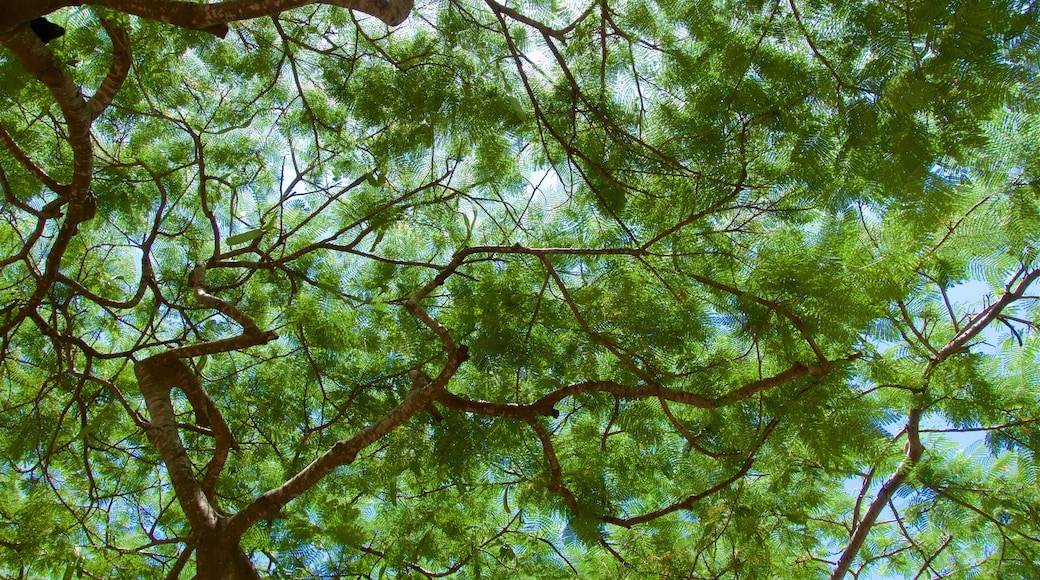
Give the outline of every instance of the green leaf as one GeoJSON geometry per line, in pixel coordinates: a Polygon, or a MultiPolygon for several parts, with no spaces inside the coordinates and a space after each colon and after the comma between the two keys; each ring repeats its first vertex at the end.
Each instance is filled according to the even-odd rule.
{"type": "Polygon", "coordinates": [[[377,167],[366,175],[366,179],[369,185],[376,187],[380,187],[385,183],[386,179],[385,173],[381,169],[377,167]]]}
{"type": "Polygon", "coordinates": [[[262,236],[263,234],[263,229],[258,228],[256,229],[250,230],[229,236],[225,239],[227,243],[232,246],[241,245],[252,241],[262,236]]]}
{"type": "MultiPolygon", "coordinates": [[[[110,8],[58,9],[45,16],[68,33],[26,53],[24,28],[6,31],[0,70],[0,447],[0,577],[166,578],[205,567],[206,546],[243,576],[400,578],[433,574],[496,578],[767,578],[964,576],[1040,579],[1039,421],[1040,219],[1040,21],[1035,3],[976,0],[941,2],[531,2],[485,7],[463,2],[426,2],[400,27],[327,3],[265,16],[197,31],[174,13],[168,23],[110,8]],[[223,538],[216,512],[250,522],[236,543],[190,547],[183,538],[223,538]],[[186,264],[205,258],[207,295],[197,294],[186,264]],[[212,402],[209,428],[193,420],[203,390],[212,402]],[[90,95],[88,115],[72,103],[71,82],[90,95]],[[415,390],[420,372],[436,379],[437,390],[415,390]]],[[[412,8],[405,0],[387,0],[385,10],[412,8]]]]}

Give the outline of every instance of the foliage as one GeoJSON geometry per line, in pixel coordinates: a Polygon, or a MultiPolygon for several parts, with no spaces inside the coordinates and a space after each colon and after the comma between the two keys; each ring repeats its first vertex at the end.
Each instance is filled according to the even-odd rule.
{"type": "Polygon", "coordinates": [[[5,198],[0,215],[0,576],[50,577],[275,577],[641,578],[1040,577],[1040,398],[1035,327],[1040,229],[1040,6],[1015,0],[592,2],[431,0],[417,4],[400,27],[391,13],[348,11],[356,3],[251,2],[256,11],[236,16],[199,3],[165,23],[120,1],[58,9],[46,16],[68,32],[44,47],[24,24],[47,4],[11,0],[0,16],[0,180],[5,198]]]}

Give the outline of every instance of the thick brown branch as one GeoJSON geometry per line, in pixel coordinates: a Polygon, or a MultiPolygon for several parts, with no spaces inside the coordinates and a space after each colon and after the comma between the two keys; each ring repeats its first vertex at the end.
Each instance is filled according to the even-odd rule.
{"type": "Polygon", "coordinates": [[[902,485],[918,462],[922,455],[924,449],[919,436],[919,426],[922,410],[914,408],[910,411],[906,428],[907,439],[905,457],[891,477],[883,484],[876,497],[868,508],[861,521],[854,523],[853,533],[849,543],[839,560],[831,576],[831,580],[839,580],[844,577],[874,524],[883,509],[887,505],[898,488],[902,485]]]}
{"type": "Polygon", "coordinates": [[[1028,289],[1040,276],[1040,268],[1029,272],[1026,267],[1022,267],[1016,274],[1014,279],[1022,278],[1016,283],[1009,283],[1004,294],[997,300],[969,321],[955,336],[951,341],[938,350],[926,373],[926,379],[935,365],[963,349],[968,342],[983,330],[1001,314],[1003,310],[1015,301],[1023,297],[1028,289]]]}
{"type": "Polygon", "coordinates": [[[43,275],[36,280],[36,288],[21,308],[0,327],[0,335],[6,335],[39,306],[57,278],[65,251],[78,230],[78,224],[94,217],[96,203],[90,189],[93,172],[93,151],[90,134],[91,117],[79,88],[65,72],[54,57],[26,23],[0,34],[0,41],[27,71],[45,84],[60,108],[67,124],[67,141],[72,150],[72,178],[68,186],[54,187],[68,203],[68,209],[59,231],[47,253],[43,275]]]}
{"type": "Polygon", "coordinates": [[[113,48],[113,58],[108,75],[87,103],[87,107],[92,120],[97,118],[112,102],[128,75],[132,61],[129,39],[125,27],[114,25],[107,20],[102,19],[102,23],[111,40],[113,48]]]}
{"type": "Polygon", "coordinates": [[[548,489],[563,498],[574,515],[579,515],[579,508],[578,503],[572,492],[562,484],[562,469],[552,443],[550,435],[543,425],[536,420],[532,420],[530,424],[540,440],[545,456],[549,466],[550,475],[550,479],[547,485],[548,489]]]}
{"type": "Polygon", "coordinates": [[[217,515],[195,479],[195,468],[182,445],[170,396],[170,387],[183,380],[183,374],[191,372],[181,360],[166,360],[154,357],[135,363],[135,373],[151,419],[145,434],[160,453],[182,508],[193,526],[198,529],[211,529],[216,525],[217,515]]]}
{"type": "MultiPolygon", "coordinates": [[[[891,477],[885,482],[861,520],[854,523],[853,533],[849,543],[839,560],[831,576],[832,580],[840,580],[847,572],[880,513],[896,491],[905,481],[922,456],[924,448],[920,440],[920,420],[923,410],[916,408],[910,411],[906,429],[907,437],[905,457],[891,477]]],[[[1029,271],[1024,265],[1008,285],[1004,295],[969,321],[947,344],[937,350],[932,349],[934,355],[924,370],[922,378],[926,384],[939,364],[952,355],[962,351],[967,343],[1000,315],[1002,311],[1015,301],[1023,297],[1028,289],[1040,276],[1040,270],[1029,271]]]]}
{"type": "Polygon", "coordinates": [[[496,12],[503,14],[528,26],[535,28],[544,35],[554,37],[562,40],[588,17],[592,14],[596,5],[592,4],[572,22],[563,28],[558,29],[554,29],[534,19],[530,18],[515,10],[492,0],[486,0],[486,3],[496,12]]]}
{"type": "Polygon", "coordinates": [[[426,386],[412,390],[401,403],[378,420],[351,437],[338,442],[331,448],[279,487],[267,491],[230,519],[225,532],[232,537],[238,537],[253,524],[274,514],[290,501],[305,492],[338,467],[352,463],[360,452],[403,424],[426,407],[438,391],[442,390],[467,357],[465,349],[461,348],[450,354],[442,371],[426,386]]]}
{"type": "Polygon", "coordinates": [[[92,217],[80,207],[87,194],[91,182],[93,167],[93,151],[90,136],[90,126],[92,118],[79,88],[53,55],[25,23],[7,32],[0,33],[0,41],[19,62],[26,71],[41,81],[48,88],[62,112],[68,127],[67,141],[73,152],[72,179],[67,192],[72,206],[68,219],[78,222],[92,217]]]}
{"type": "MultiPolygon", "coordinates": [[[[330,0],[319,2],[312,0],[234,0],[205,4],[175,0],[95,0],[87,4],[109,8],[115,11],[190,29],[205,31],[223,37],[227,31],[227,23],[271,16],[290,9],[313,4],[324,4],[358,11],[375,17],[393,27],[403,22],[410,14],[414,0],[330,0]]],[[[33,19],[67,6],[80,6],[83,2],[71,2],[67,0],[42,0],[38,2],[22,2],[6,1],[0,5],[0,32],[10,30],[33,19]]]]}
{"type": "Polygon", "coordinates": [[[135,363],[135,372],[151,418],[146,431],[151,442],[159,451],[168,470],[179,501],[195,530],[212,531],[218,523],[215,506],[211,501],[218,477],[226,461],[230,449],[237,448],[233,435],[223,416],[194,373],[181,359],[192,356],[237,350],[273,340],[277,336],[272,332],[262,332],[250,317],[234,306],[204,291],[206,271],[205,265],[200,263],[190,276],[189,281],[199,302],[230,317],[243,327],[243,333],[235,337],[172,349],[135,363]],[[180,437],[169,391],[177,386],[185,393],[195,413],[197,423],[204,427],[211,427],[215,438],[214,456],[209,463],[201,486],[196,482],[194,466],[187,455],[180,437]]]}
{"type": "Polygon", "coordinates": [[[572,384],[547,394],[531,404],[500,403],[467,399],[446,391],[438,391],[435,395],[435,400],[447,407],[460,411],[529,421],[538,416],[556,416],[554,406],[563,399],[585,393],[604,392],[623,399],[635,399],[654,398],[700,408],[713,409],[729,405],[769,389],[786,384],[803,377],[825,375],[833,362],[849,362],[859,357],[858,353],[845,358],[827,362],[823,365],[810,367],[797,363],[787,370],[772,376],[750,382],[719,397],[714,398],[653,384],[638,386],[630,386],[611,381],[585,381],[572,384]]]}

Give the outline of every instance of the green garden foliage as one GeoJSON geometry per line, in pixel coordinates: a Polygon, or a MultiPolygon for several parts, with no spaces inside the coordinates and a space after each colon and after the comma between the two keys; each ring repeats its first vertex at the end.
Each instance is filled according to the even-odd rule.
{"type": "Polygon", "coordinates": [[[1022,0],[677,0],[435,0],[371,2],[141,2],[65,3],[6,0],[0,17],[0,578],[1040,578],[1040,320],[1040,3],[1022,0]],[[41,15],[67,31],[44,46],[26,24],[41,15]]]}

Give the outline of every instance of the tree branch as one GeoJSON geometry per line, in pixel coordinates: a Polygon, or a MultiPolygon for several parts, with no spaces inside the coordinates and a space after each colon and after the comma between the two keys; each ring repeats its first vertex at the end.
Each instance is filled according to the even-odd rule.
{"type": "Polygon", "coordinates": [[[96,119],[112,102],[128,75],[132,62],[132,58],[129,40],[125,27],[113,25],[107,19],[102,19],[102,23],[112,43],[113,49],[113,59],[108,74],[95,93],[86,104],[91,120],[96,119]]]}
{"type": "Polygon", "coordinates": [[[883,484],[876,497],[871,503],[860,522],[854,524],[853,533],[849,543],[839,559],[831,576],[831,580],[839,580],[844,577],[881,512],[889,502],[896,491],[905,481],[922,456],[924,449],[919,436],[919,423],[923,411],[919,408],[915,408],[910,411],[906,428],[907,440],[904,458],[891,477],[883,484]]]}
{"type": "MultiPolygon", "coordinates": [[[[287,10],[313,4],[324,4],[357,11],[374,16],[388,25],[395,26],[406,20],[413,7],[413,0],[230,0],[208,4],[201,4],[177,0],[93,0],[86,4],[104,7],[116,11],[185,28],[209,32],[221,37],[227,33],[227,23],[276,15],[287,10]]],[[[63,7],[80,5],[80,2],[46,0],[34,6],[31,2],[5,2],[14,5],[0,10],[0,31],[12,29],[37,17],[43,16],[63,7]]]]}
{"type": "Polygon", "coordinates": [[[251,526],[262,519],[268,518],[292,500],[305,492],[338,467],[352,463],[360,452],[386,435],[424,409],[438,391],[443,389],[445,385],[467,358],[465,348],[460,348],[449,356],[441,373],[424,387],[411,390],[402,402],[378,420],[351,437],[340,441],[283,484],[262,494],[229,520],[225,532],[232,537],[239,537],[251,526]]]}

